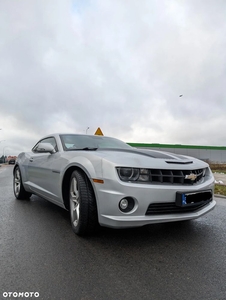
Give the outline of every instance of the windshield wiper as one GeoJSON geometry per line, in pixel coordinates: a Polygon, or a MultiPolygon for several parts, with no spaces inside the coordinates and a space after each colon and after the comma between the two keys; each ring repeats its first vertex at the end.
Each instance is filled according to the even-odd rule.
{"type": "Polygon", "coordinates": [[[94,151],[98,149],[97,147],[86,147],[82,148],[76,148],[72,150],[89,150],[94,151]]]}

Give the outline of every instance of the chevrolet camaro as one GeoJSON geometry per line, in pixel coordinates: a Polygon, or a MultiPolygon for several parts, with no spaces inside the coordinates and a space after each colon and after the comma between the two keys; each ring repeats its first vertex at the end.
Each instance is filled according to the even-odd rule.
{"type": "Polygon", "coordinates": [[[20,199],[28,199],[33,194],[44,198],[70,211],[71,224],[74,232],[79,235],[91,234],[99,225],[114,228],[125,228],[143,226],[147,224],[190,220],[202,216],[212,210],[216,204],[213,196],[214,190],[214,178],[208,164],[203,161],[190,157],[159,151],[135,148],[115,138],[94,135],[68,134],[53,134],[43,138],[32,148],[31,152],[20,153],[16,161],[13,172],[13,183],[15,198],[20,199]]]}

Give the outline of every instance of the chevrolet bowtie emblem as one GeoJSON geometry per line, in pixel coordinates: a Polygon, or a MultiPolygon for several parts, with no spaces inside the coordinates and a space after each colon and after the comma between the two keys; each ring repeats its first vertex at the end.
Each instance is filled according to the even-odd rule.
{"type": "Polygon", "coordinates": [[[197,175],[193,173],[189,173],[191,174],[185,176],[185,179],[190,179],[191,181],[195,181],[197,177],[197,175]]]}

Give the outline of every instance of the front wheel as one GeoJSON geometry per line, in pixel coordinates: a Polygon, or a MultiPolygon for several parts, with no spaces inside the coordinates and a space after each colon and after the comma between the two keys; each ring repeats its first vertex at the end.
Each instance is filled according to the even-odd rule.
{"type": "Polygon", "coordinates": [[[69,195],[70,203],[70,212],[71,222],[72,228],[75,233],[79,235],[84,235],[92,233],[96,228],[98,224],[97,211],[96,202],[93,190],[91,184],[85,174],[80,171],[76,170],[71,174],[69,195]]]}
{"type": "Polygon", "coordinates": [[[14,194],[16,198],[20,200],[23,199],[29,199],[32,194],[26,191],[25,190],[22,182],[21,173],[19,167],[17,166],[14,171],[13,184],[14,190],[14,194]]]}

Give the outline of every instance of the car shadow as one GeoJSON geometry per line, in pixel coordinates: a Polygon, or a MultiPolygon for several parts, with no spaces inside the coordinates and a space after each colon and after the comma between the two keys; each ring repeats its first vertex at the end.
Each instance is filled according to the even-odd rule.
{"type": "Polygon", "coordinates": [[[71,231],[72,235],[76,239],[81,240],[85,243],[98,243],[102,244],[104,240],[105,247],[117,247],[118,244],[131,247],[138,247],[150,244],[157,244],[163,242],[169,241],[169,240],[178,242],[178,243],[186,241],[186,243],[193,242],[199,240],[207,234],[209,225],[205,216],[199,219],[187,221],[181,221],[147,225],[142,227],[138,227],[125,229],[115,229],[99,226],[95,232],[89,235],[83,236],[78,236],[74,234],[71,228],[69,211],[66,210],[38,196],[32,195],[29,201],[19,201],[21,207],[21,203],[30,209],[35,217],[36,214],[43,216],[43,221],[47,219],[52,221],[53,228],[56,222],[59,229],[59,223],[62,226],[61,231],[65,225],[67,227],[66,231],[71,231]]]}

